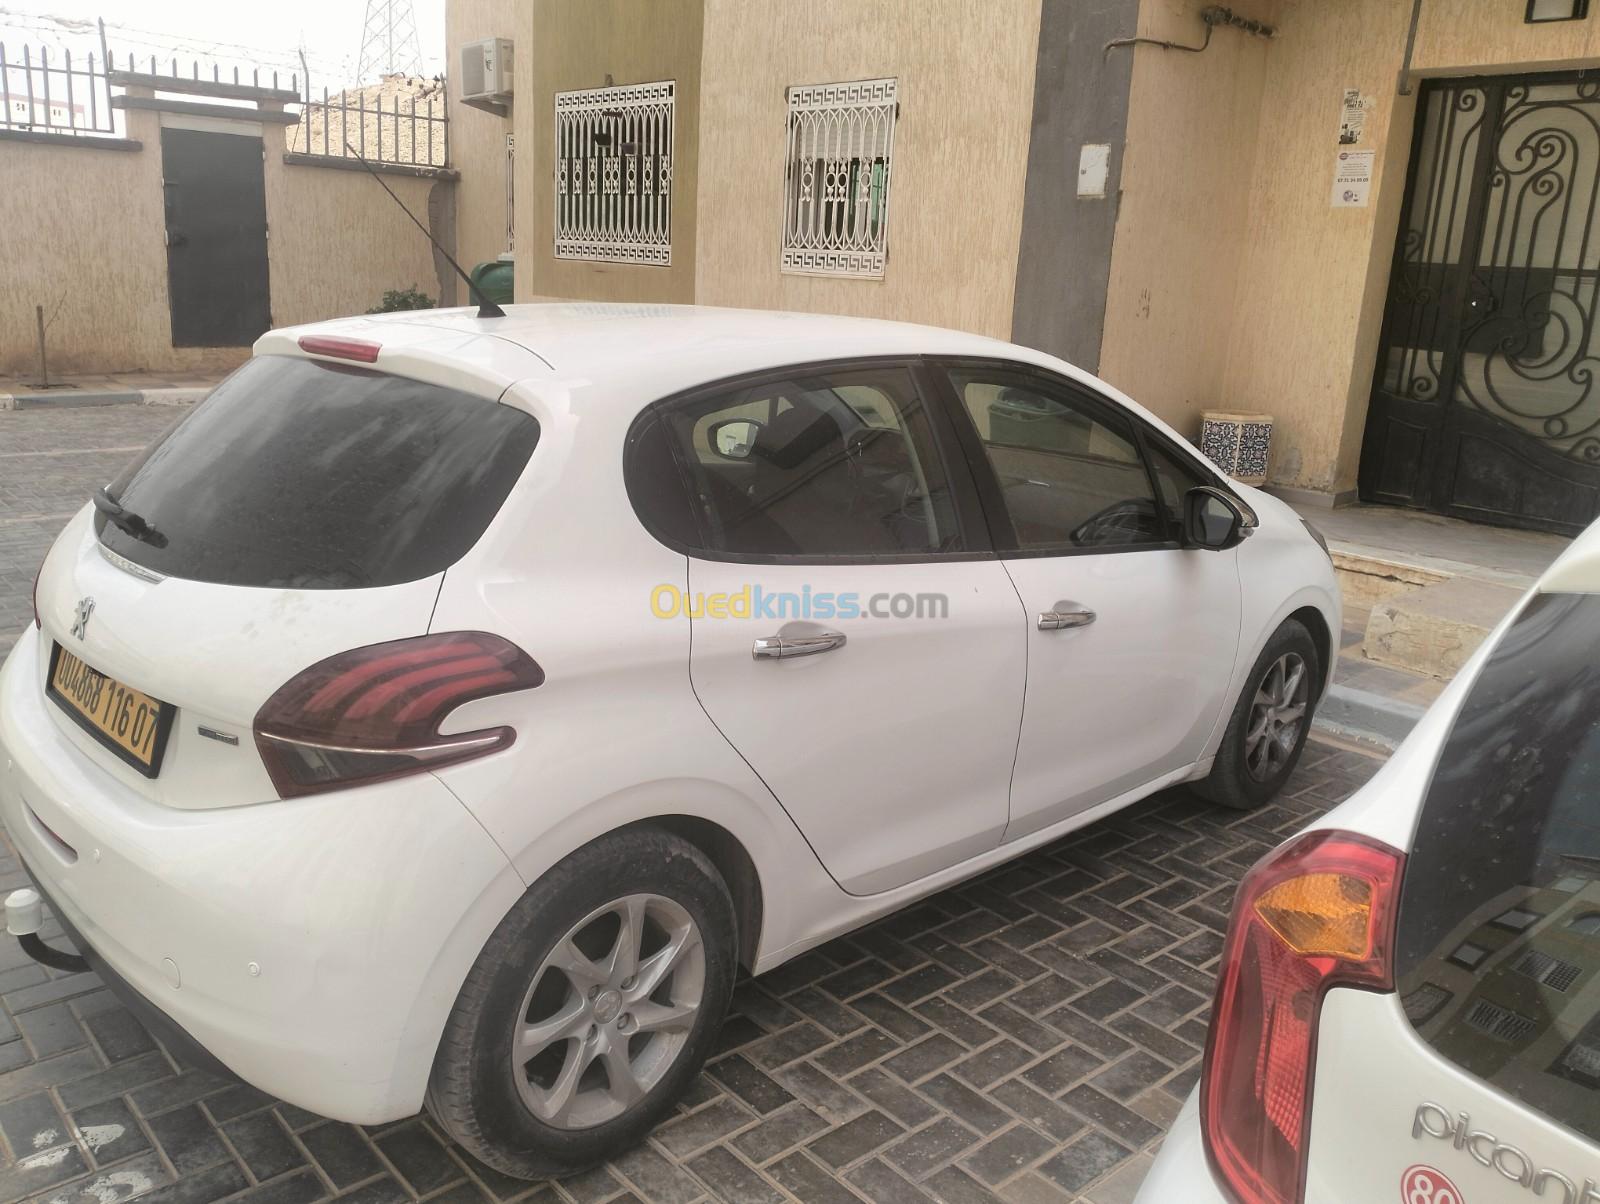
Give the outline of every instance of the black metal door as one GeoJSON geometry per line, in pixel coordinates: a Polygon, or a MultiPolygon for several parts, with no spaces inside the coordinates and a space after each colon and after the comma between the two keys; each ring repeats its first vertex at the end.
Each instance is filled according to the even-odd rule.
{"type": "Polygon", "coordinates": [[[271,326],[268,279],[267,232],[263,174],[263,140],[258,137],[167,128],[162,130],[162,145],[172,338],[175,347],[247,346],[271,326]]]}
{"type": "Polygon", "coordinates": [[[1600,231],[1600,80],[1565,74],[1427,83],[1419,96],[1417,133],[1362,454],[1361,496],[1506,525],[1575,533],[1600,514],[1600,231]]]}

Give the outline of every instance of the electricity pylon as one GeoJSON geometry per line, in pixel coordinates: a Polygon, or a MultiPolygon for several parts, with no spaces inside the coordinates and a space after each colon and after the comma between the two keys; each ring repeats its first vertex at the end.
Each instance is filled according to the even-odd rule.
{"type": "Polygon", "coordinates": [[[358,79],[361,83],[371,82],[380,76],[397,74],[422,75],[422,65],[419,41],[412,0],[368,0],[362,45],[359,58],[358,79]]]}

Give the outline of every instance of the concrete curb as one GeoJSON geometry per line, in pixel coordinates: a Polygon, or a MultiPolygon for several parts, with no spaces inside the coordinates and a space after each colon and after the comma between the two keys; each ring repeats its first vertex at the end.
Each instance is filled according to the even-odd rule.
{"type": "Polygon", "coordinates": [[[31,409],[82,408],[122,405],[191,405],[201,400],[211,392],[212,386],[200,387],[171,387],[136,390],[113,390],[101,391],[65,389],[57,391],[7,394],[0,392],[0,411],[31,409]]]}
{"type": "Polygon", "coordinates": [[[213,391],[214,386],[204,387],[177,387],[142,390],[142,405],[186,405],[195,404],[202,400],[213,391]]]}
{"type": "Polygon", "coordinates": [[[1373,744],[1394,750],[1425,713],[1425,707],[1352,687],[1335,684],[1329,688],[1319,705],[1313,724],[1314,728],[1342,738],[1373,744]]]}

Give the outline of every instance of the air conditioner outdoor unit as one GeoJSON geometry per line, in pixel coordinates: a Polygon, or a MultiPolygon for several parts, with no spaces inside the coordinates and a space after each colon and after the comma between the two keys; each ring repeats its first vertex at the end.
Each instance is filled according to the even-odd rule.
{"type": "Polygon", "coordinates": [[[513,41],[506,38],[491,38],[464,44],[461,49],[461,99],[464,103],[483,102],[502,105],[512,98],[514,70],[513,41]]]}

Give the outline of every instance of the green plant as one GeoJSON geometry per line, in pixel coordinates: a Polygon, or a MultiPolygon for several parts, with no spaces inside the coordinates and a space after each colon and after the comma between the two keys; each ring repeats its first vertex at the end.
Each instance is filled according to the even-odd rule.
{"type": "Polygon", "coordinates": [[[406,289],[391,289],[384,292],[382,302],[377,306],[365,312],[378,313],[436,308],[436,300],[421,291],[414,285],[406,289]]]}

